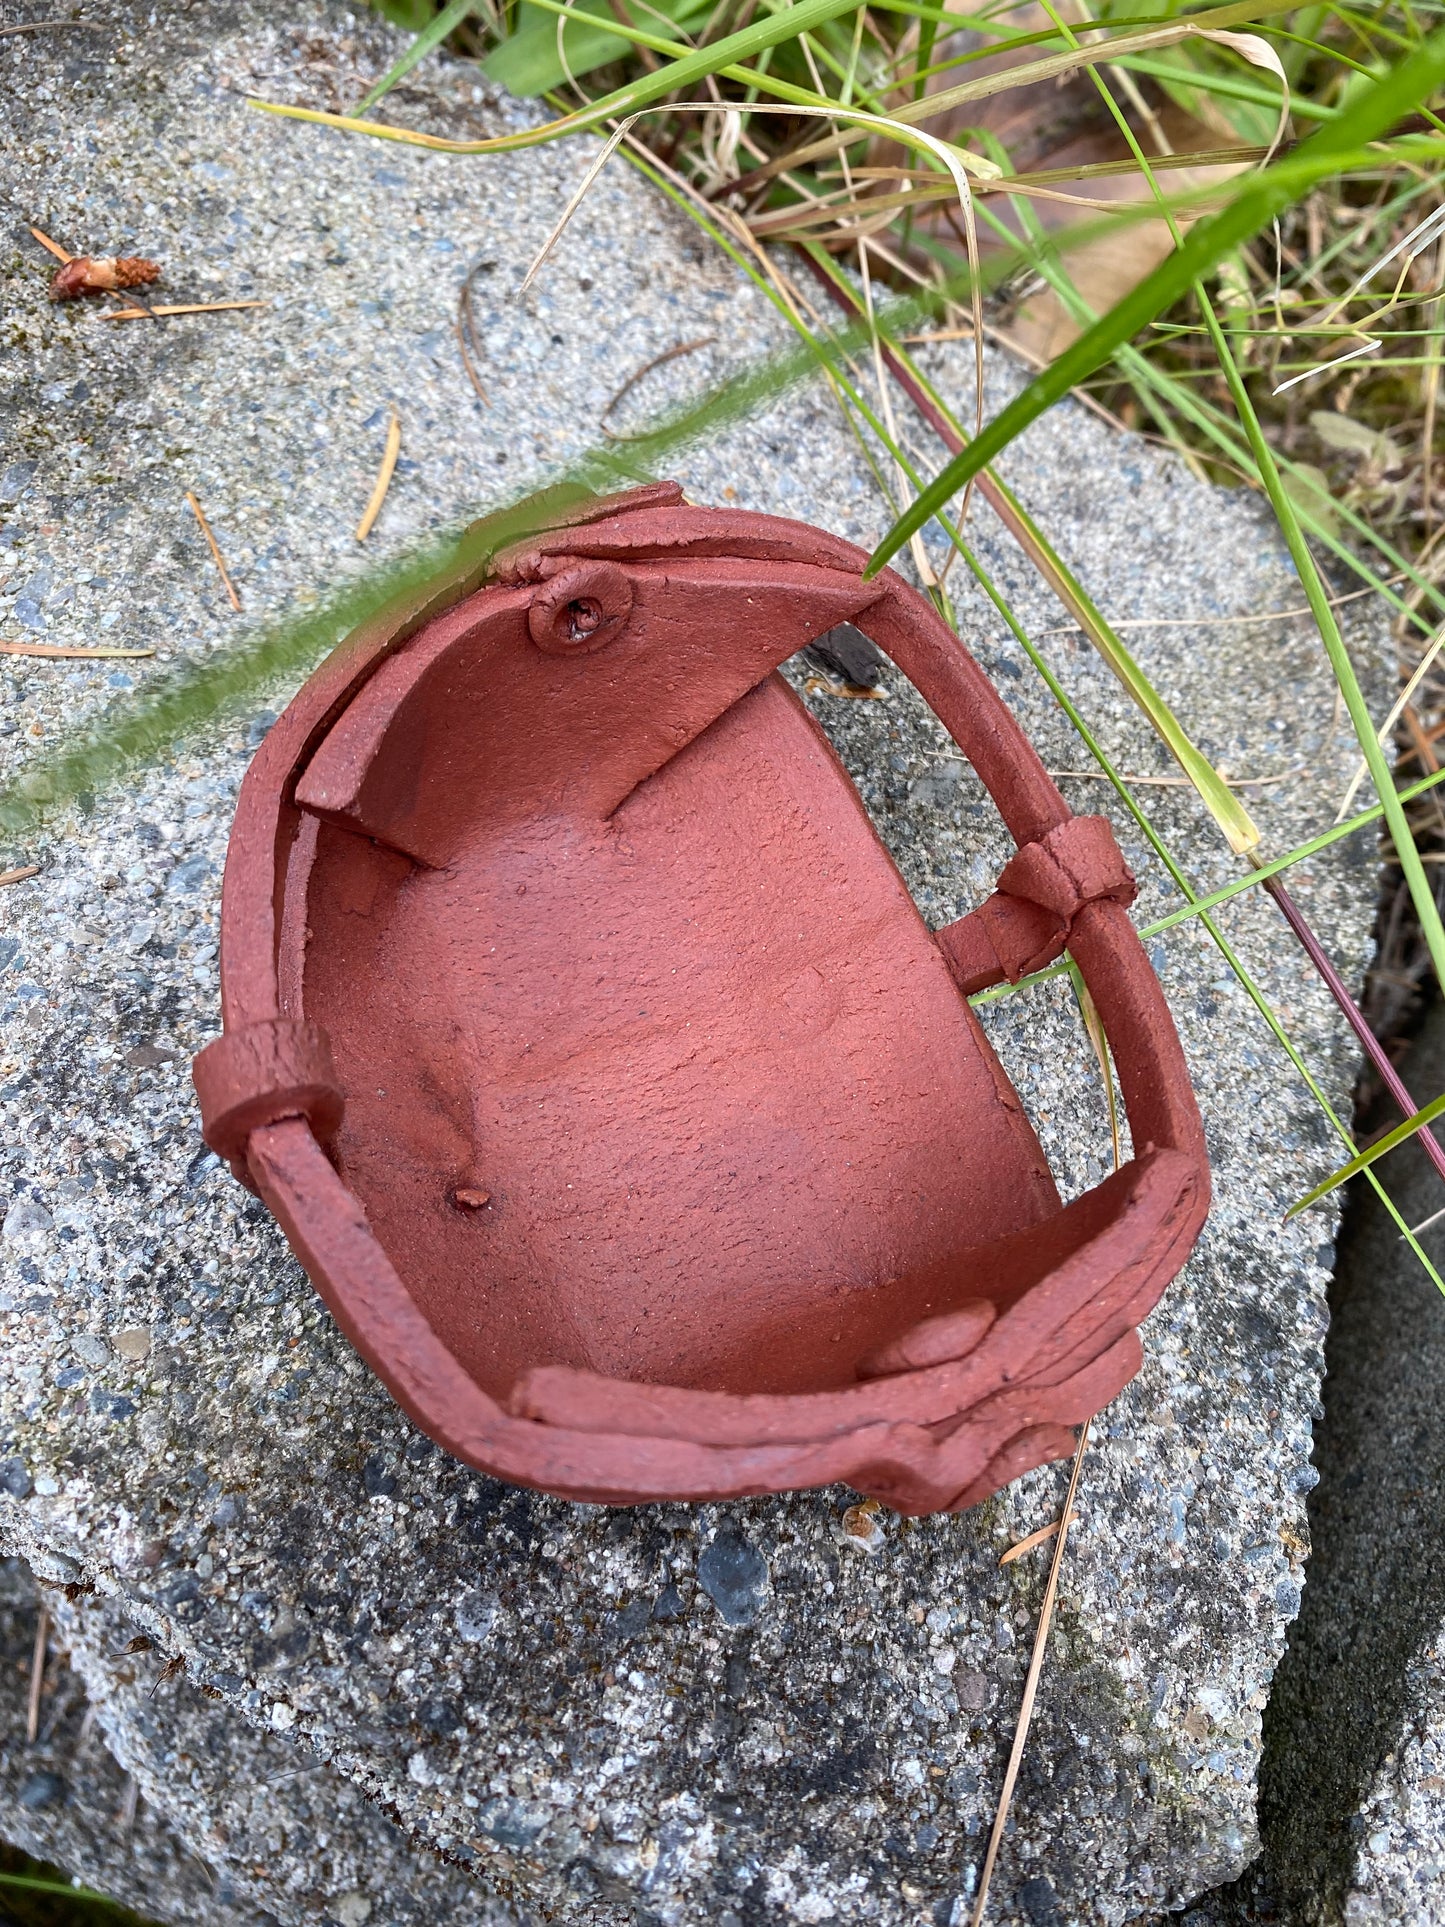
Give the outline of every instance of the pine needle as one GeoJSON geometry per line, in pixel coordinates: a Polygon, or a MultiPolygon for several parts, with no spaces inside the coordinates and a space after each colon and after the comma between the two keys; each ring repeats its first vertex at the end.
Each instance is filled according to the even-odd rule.
{"type": "Polygon", "coordinates": [[[105,321],[127,321],[139,319],[269,307],[269,302],[262,300],[233,300],[203,303],[153,305],[145,309],[134,307],[100,311],[98,318],[105,321]]]}
{"type": "Polygon", "coordinates": [[[1056,1518],[1012,1545],[1000,1556],[999,1563],[1000,1568],[1004,1567],[1030,1552],[1054,1536],[1059,1530],[1060,1520],[1056,1518]]]}
{"type": "Polygon", "coordinates": [[[38,1736],[50,1624],[48,1608],[42,1604],[39,1610],[34,1641],[27,1706],[26,1742],[30,1747],[35,1744],[38,1736]]]}
{"type": "Polygon", "coordinates": [[[1017,1725],[986,1855],[970,1927],[981,1927],[996,1859],[1006,1822],[1031,1721],[1051,1625],[1067,1535],[1092,1421],[1085,1421],[1080,1436],[1067,1493],[1057,1529],[1057,1538],[1022,1699],[1017,1725]]]}
{"type": "Polygon", "coordinates": [[[399,414],[393,411],[381,464],[369,502],[355,533],[357,542],[364,542],[371,532],[386,498],[399,454],[402,433],[399,414]]]}
{"type": "Polygon", "coordinates": [[[134,647],[108,646],[88,647],[4,640],[0,644],[0,653],[18,656],[52,659],[107,659],[152,657],[155,652],[153,647],[134,647]]]}
{"type": "Polygon", "coordinates": [[[102,23],[82,20],[50,19],[0,26],[0,36],[6,36],[58,30],[79,30],[106,31],[102,23]]]}
{"type": "Polygon", "coordinates": [[[202,533],[210,549],[213,559],[234,611],[240,614],[242,605],[213,533],[196,495],[188,489],[186,499],[192,510],[202,533]]]}
{"type": "Polygon", "coordinates": [[[74,258],[65,249],[35,226],[30,225],[28,229],[34,239],[63,265],[68,263],[74,258]]]}

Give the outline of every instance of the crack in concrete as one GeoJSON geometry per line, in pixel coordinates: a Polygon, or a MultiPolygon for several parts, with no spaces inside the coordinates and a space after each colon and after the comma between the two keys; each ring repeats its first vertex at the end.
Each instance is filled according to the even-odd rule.
{"type": "MultiPolygon", "coordinates": [[[[1314,1461],[1321,1478],[1307,1505],[1312,1548],[1302,1605],[1264,1715],[1264,1751],[1260,1776],[1260,1828],[1265,1850],[1239,1880],[1202,1897],[1183,1917],[1188,1927],[1233,1927],[1278,1922],[1284,1927],[1321,1927],[1419,1917],[1394,1914],[1363,1889],[1361,1862],[1371,1790],[1420,1716],[1414,1664],[1445,1621],[1445,1545],[1438,1527],[1438,1494],[1445,1485],[1445,1426],[1440,1425],[1439,1388],[1445,1377],[1445,1306],[1371,1192],[1360,1185],[1348,1203],[1330,1300],[1322,1422],[1316,1427],[1314,1461]]],[[[1380,1173],[1409,1223],[1418,1223],[1442,1207],[1440,1184],[1418,1145],[1410,1144],[1383,1161],[1380,1173]]],[[[1424,1101],[1445,1086],[1445,1008],[1437,1005],[1427,1016],[1407,1069],[1424,1101]]],[[[1445,1223],[1423,1234],[1425,1247],[1437,1264],[1445,1253],[1445,1223]]]]}

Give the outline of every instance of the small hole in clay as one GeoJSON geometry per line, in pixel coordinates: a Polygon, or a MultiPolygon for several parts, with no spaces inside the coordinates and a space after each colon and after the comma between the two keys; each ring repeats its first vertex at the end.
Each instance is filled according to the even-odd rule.
{"type": "Polygon", "coordinates": [[[568,634],[573,641],[580,641],[593,634],[600,626],[604,618],[604,612],[600,603],[593,598],[583,597],[573,599],[566,605],[565,614],[568,634]]]}

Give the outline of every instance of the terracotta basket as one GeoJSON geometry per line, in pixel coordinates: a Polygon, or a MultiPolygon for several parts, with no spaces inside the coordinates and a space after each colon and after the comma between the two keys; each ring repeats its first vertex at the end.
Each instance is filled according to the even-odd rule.
{"type": "Polygon", "coordinates": [[[1111,1399],[1139,1367],[1138,1325],[1188,1255],[1209,1203],[1203,1134],[1174,1026],[1125,910],[1134,885],[1103,818],[1074,818],[989,680],[927,602],[891,572],[865,583],[862,552],[811,527],[749,513],[693,508],[662,485],[565,509],[538,502],[528,537],[372,622],[333,655],[273,727],[244,781],[226,864],[221,943],[225,1035],[195,1059],[206,1139],[266,1201],[345,1332],[414,1420],[455,1456],[507,1480],[593,1501],[717,1498],[847,1482],[909,1513],[961,1508],[1072,1446],[1071,1428],[1111,1399]],[[912,679],[990,790],[1019,848],[987,903],[931,935],[825,737],[775,670],[797,650],[840,622],[855,623],[912,679]],[[1066,944],[1088,983],[1114,1050],[1136,1156],[1066,1208],[1023,1109],[966,996],[1059,957],[1066,944]]]}

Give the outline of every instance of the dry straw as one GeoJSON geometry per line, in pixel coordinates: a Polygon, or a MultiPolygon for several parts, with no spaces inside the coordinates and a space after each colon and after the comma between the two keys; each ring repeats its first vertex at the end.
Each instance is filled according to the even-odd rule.
{"type": "Polygon", "coordinates": [[[402,433],[399,413],[393,411],[389,425],[381,465],[367,506],[355,532],[357,542],[365,542],[371,533],[387,496],[399,454],[402,433]]]}
{"type": "Polygon", "coordinates": [[[240,613],[241,603],[233,582],[211,528],[197,497],[192,491],[186,491],[186,498],[209,548],[222,582],[234,611],[240,613]]]}

